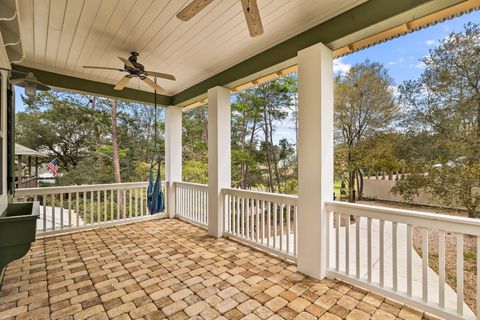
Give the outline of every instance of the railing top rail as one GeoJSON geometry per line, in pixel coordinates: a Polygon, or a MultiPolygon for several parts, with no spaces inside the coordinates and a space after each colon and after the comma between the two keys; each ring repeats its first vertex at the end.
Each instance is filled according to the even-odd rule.
{"type": "Polygon", "coordinates": [[[421,212],[417,211],[360,204],[356,204],[344,202],[332,201],[326,202],[326,209],[337,213],[354,215],[378,219],[428,228],[436,229],[444,231],[465,234],[480,236],[480,219],[476,219],[429,212],[421,212]]]}
{"type": "Polygon", "coordinates": [[[229,195],[238,196],[242,196],[262,200],[276,202],[281,202],[294,205],[297,205],[298,197],[294,195],[280,194],[258,191],[240,189],[230,188],[224,188],[222,190],[224,194],[229,195]]]}
{"type": "Polygon", "coordinates": [[[194,183],[189,182],[185,182],[181,181],[183,182],[175,182],[175,185],[178,186],[183,187],[187,187],[201,189],[208,189],[208,185],[204,184],[194,183]]]}
{"type": "Polygon", "coordinates": [[[143,188],[147,186],[149,182],[129,182],[127,183],[101,184],[89,185],[76,185],[66,186],[48,187],[32,188],[18,189],[14,192],[16,196],[29,196],[51,194],[69,193],[80,192],[96,191],[111,190],[120,190],[138,188],[143,188]]]}

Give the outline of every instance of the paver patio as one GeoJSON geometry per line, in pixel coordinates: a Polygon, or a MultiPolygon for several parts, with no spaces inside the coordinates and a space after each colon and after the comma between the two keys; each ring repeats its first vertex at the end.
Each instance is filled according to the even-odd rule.
{"type": "Polygon", "coordinates": [[[185,319],[189,318],[204,319],[341,319],[411,319],[432,318],[429,315],[339,281],[327,280],[318,281],[297,273],[295,265],[225,238],[217,239],[207,236],[206,230],[175,219],[163,220],[153,220],[38,239],[24,258],[9,264],[0,293],[0,319],[185,319]]]}

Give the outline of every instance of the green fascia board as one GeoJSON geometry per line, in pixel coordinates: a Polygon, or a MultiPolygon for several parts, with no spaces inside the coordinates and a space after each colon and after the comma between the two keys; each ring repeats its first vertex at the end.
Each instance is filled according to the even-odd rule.
{"type": "MultiPolygon", "coordinates": [[[[67,75],[60,74],[34,68],[14,64],[12,69],[25,72],[32,72],[39,81],[52,87],[78,92],[88,93],[96,95],[149,104],[154,104],[154,97],[153,93],[129,88],[124,88],[123,90],[119,91],[113,89],[114,85],[101,82],[84,79],[67,75]]],[[[157,94],[157,105],[168,106],[172,104],[172,96],[157,94]]],[[[19,78],[19,75],[13,74],[13,78],[19,78]]]]}
{"type": "Polygon", "coordinates": [[[358,31],[415,8],[426,3],[439,0],[370,0],[366,2],[279,44],[209,78],[173,96],[173,105],[178,105],[197,96],[204,94],[211,88],[217,86],[222,86],[292,58],[296,57],[299,51],[315,44],[320,43],[328,44],[358,31]]]}

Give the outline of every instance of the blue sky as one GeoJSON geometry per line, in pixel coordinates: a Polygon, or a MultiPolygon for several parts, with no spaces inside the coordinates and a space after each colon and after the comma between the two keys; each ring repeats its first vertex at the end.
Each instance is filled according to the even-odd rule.
{"type": "MultiPolygon", "coordinates": [[[[452,32],[458,32],[462,30],[464,25],[469,22],[480,23],[480,11],[476,11],[464,15],[406,35],[360,51],[338,59],[334,63],[334,72],[346,72],[353,65],[364,61],[367,59],[384,64],[387,68],[396,85],[401,84],[404,80],[416,79],[423,72],[423,67],[419,60],[428,54],[430,50],[442,39],[452,32]]],[[[277,141],[283,138],[287,138],[290,142],[295,143],[295,138],[294,125],[290,118],[278,124],[278,129],[273,140],[277,141]]],[[[22,102],[21,95],[24,89],[16,87],[16,111],[23,111],[25,107],[22,102]]]]}

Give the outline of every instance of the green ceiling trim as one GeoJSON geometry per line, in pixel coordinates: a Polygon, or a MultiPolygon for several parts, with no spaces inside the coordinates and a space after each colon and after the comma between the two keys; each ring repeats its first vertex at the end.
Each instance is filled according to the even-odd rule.
{"type": "MultiPolygon", "coordinates": [[[[19,65],[13,65],[13,69],[15,70],[34,73],[34,74],[38,81],[53,87],[68,90],[115,98],[149,104],[154,104],[154,96],[152,93],[140,90],[129,88],[125,88],[120,91],[114,90],[112,84],[89,80],[80,78],[42,70],[19,65]]],[[[172,97],[164,95],[157,94],[157,102],[159,105],[168,106],[172,104],[172,97]]],[[[15,74],[14,77],[18,77],[15,74]]]]}
{"type": "Polygon", "coordinates": [[[386,0],[370,0],[358,6],[283,42],[244,61],[209,78],[173,96],[173,105],[178,105],[188,100],[205,93],[211,88],[217,86],[222,86],[255,73],[282,62],[295,57],[300,50],[321,42],[327,44],[370,26],[434,0],[402,0],[398,1],[386,0]]]}

